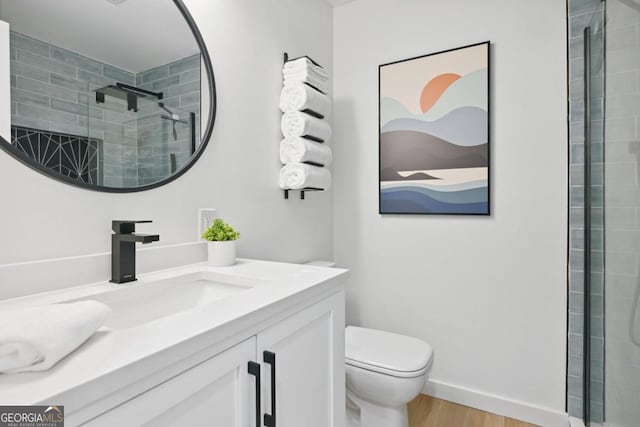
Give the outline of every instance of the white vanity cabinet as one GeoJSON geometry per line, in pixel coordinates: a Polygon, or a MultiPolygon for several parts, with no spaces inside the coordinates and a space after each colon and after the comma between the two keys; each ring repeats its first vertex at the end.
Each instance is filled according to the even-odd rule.
{"type": "Polygon", "coordinates": [[[237,344],[161,383],[83,424],[89,426],[147,426],[278,427],[342,427],[344,420],[344,293],[341,291],[314,303],[288,310],[285,316],[278,316],[279,320],[268,322],[255,335],[240,337],[237,344]],[[260,382],[250,371],[257,372],[259,366],[260,382]],[[256,399],[260,405],[260,413],[256,414],[256,399]],[[272,411],[275,406],[275,420],[272,411]]]}
{"type": "Polygon", "coordinates": [[[255,417],[251,404],[253,399],[251,395],[253,386],[247,371],[247,363],[255,357],[256,339],[253,337],[156,386],[134,398],[82,425],[111,427],[116,426],[207,426],[244,427],[253,426],[252,421],[255,417]]]}
{"type": "Polygon", "coordinates": [[[344,296],[340,293],[308,308],[269,328],[257,335],[258,354],[262,363],[262,410],[268,417],[273,414],[273,393],[275,384],[275,424],[266,420],[265,427],[342,427],[344,420],[345,401],[344,346],[344,296]],[[267,361],[275,356],[275,365],[267,361]]]}

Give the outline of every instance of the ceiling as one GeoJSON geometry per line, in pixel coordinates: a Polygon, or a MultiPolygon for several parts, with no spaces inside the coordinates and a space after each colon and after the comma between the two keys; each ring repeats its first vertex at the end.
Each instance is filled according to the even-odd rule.
{"type": "Polygon", "coordinates": [[[0,19],[9,22],[12,30],[135,73],[147,70],[198,53],[199,49],[190,29],[172,0],[127,0],[115,5],[109,0],[0,0],[0,19]]]}
{"type": "Polygon", "coordinates": [[[334,6],[338,6],[355,1],[356,0],[327,0],[330,4],[334,6]]]}

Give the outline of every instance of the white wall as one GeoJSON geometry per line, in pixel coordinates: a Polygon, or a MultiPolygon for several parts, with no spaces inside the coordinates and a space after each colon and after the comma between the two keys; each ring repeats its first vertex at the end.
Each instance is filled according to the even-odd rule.
{"type": "Polygon", "coordinates": [[[564,1],[445,0],[360,0],[334,9],[334,152],[335,156],[334,229],[334,255],[338,265],[352,269],[348,290],[347,319],[352,323],[413,335],[430,342],[435,350],[435,362],[427,391],[459,401],[547,425],[563,421],[565,398],[567,179],[566,11],[564,1]],[[378,215],[378,64],[484,41],[491,40],[491,88],[492,215],[488,217],[378,215]]]}
{"type": "Polygon", "coordinates": [[[212,140],[198,163],[182,177],[170,184],[148,192],[116,195],[88,191],[61,184],[22,165],[0,150],[0,264],[15,262],[110,251],[111,219],[152,219],[155,223],[139,227],[140,231],[159,232],[162,244],[194,241],[197,234],[197,210],[201,207],[216,207],[220,215],[239,229],[242,235],[239,245],[239,256],[292,261],[303,261],[315,258],[330,258],[332,251],[332,194],[310,194],[304,202],[295,197],[286,202],[278,188],[280,121],[278,102],[281,85],[282,53],[287,51],[294,55],[308,54],[332,69],[332,8],[323,0],[216,0],[186,0],[209,48],[216,78],[218,108],[212,140]]]}

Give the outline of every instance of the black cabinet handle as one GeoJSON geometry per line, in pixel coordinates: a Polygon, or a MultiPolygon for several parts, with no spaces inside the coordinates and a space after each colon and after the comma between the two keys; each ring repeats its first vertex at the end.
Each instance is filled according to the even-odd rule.
{"type": "Polygon", "coordinates": [[[255,376],[255,407],[256,427],[261,427],[261,387],[260,364],[255,362],[251,361],[248,364],[248,370],[249,374],[255,376]]]}
{"type": "Polygon", "coordinates": [[[264,351],[263,356],[264,362],[271,365],[271,414],[264,414],[264,426],[269,427],[276,427],[276,356],[274,352],[264,351]]]}

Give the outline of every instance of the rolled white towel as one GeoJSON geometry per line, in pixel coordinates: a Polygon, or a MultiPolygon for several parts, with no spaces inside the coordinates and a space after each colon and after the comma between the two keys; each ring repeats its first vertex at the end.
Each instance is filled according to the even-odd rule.
{"type": "Polygon", "coordinates": [[[279,183],[281,189],[293,189],[297,190],[307,188],[330,189],[332,180],[329,170],[323,167],[314,166],[302,163],[288,163],[281,169],[279,183]]]}
{"type": "Polygon", "coordinates": [[[294,72],[303,70],[307,70],[311,71],[320,76],[328,77],[328,72],[324,68],[313,63],[308,57],[302,57],[286,62],[283,68],[284,72],[294,72]]]}
{"type": "Polygon", "coordinates": [[[313,136],[327,142],[331,136],[332,132],[330,125],[324,120],[312,116],[306,113],[295,111],[289,111],[284,113],[281,120],[281,127],[284,137],[299,136],[313,136]]]}
{"type": "Polygon", "coordinates": [[[332,161],[332,149],[325,144],[316,142],[300,137],[288,137],[282,140],[280,146],[280,156],[281,162],[285,164],[290,163],[295,163],[312,162],[326,166],[330,165],[332,161]]]}
{"type": "Polygon", "coordinates": [[[314,75],[304,72],[294,74],[285,76],[283,82],[284,86],[287,87],[294,86],[301,83],[306,83],[312,86],[321,92],[327,94],[329,90],[329,84],[327,79],[321,79],[314,75]]]}
{"type": "Polygon", "coordinates": [[[47,370],[86,341],[96,330],[102,326],[111,313],[111,309],[104,304],[96,301],[81,301],[72,303],[51,305],[3,311],[0,315],[0,373],[11,373],[47,370]]]}
{"type": "Polygon", "coordinates": [[[280,103],[280,108],[282,112],[292,111],[296,110],[301,111],[308,109],[325,116],[330,112],[331,104],[329,97],[307,85],[302,83],[299,83],[292,86],[284,86],[281,92],[280,103]]]}

